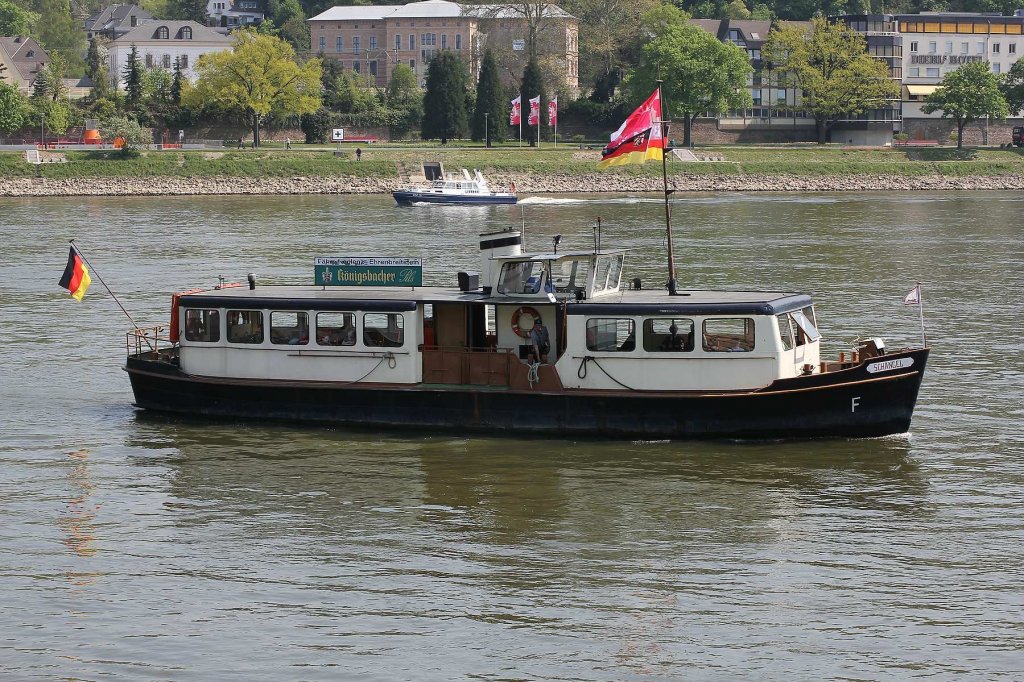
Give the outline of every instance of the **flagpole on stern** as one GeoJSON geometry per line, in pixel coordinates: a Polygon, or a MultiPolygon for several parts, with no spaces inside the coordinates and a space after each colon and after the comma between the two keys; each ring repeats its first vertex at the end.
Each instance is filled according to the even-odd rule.
{"type": "Polygon", "coordinates": [[[143,331],[128,312],[114,293],[101,277],[95,268],[76,244],[75,239],[70,239],[70,243],[81,257],[88,267],[91,273],[94,274],[118,306],[126,316],[139,334],[146,342],[149,346],[151,350],[155,350],[153,346],[143,331]]]}
{"type": "Polygon", "coordinates": [[[659,120],[658,124],[661,128],[661,132],[664,202],[667,238],[668,276],[668,291],[670,296],[678,295],[674,260],[670,202],[669,199],[672,192],[668,187],[667,176],[667,155],[668,123],[664,114],[665,108],[662,90],[663,79],[658,79],[659,120]]]}
{"type": "Polygon", "coordinates": [[[927,348],[927,341],[923,311],[923,292],[920,281],[917,283],[918,295],[918,303],[923,347],[927,348]]]}

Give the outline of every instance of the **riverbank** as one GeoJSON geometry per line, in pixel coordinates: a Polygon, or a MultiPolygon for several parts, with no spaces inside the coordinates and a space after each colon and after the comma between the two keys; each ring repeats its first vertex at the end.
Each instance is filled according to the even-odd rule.
{"type": "MultiPolygon", "coordinates": [[[[402,184],[398,180],[340,176],[331,178],[302,177],[282,178],[68,178],[58,179],[36,178],[7,179],[0,181],[0,196],[13,197],[36,196],[133,196],[354,194],[388,194],[402,184]]],[[[1024,190],[1024,175],[986,176],[947,176],[934,174],[921,176],[878,175],[862,176],[857,175],[805,177],[790,175],[673,176],[669,184],[683,192],[839,192],[862,191],[969,190],[1024,190]]],[[[638,176],[585,174],[548,176],[518,175],[494,175],[491,182],[495,187],[514,183],[519,194],[626,193],[661,192],[661,178],[638,176]]]]}
{"type": "MultiPolygon", "coordinates": [[[[0,196],[136,196],[140,195],[353,194],[389,193],[401,185],[399,169],[415,173],[423,160],[440,161],[450,173],[462,167],[481,169],[496,188],[514,183],[520,194],[657,192],[661,190],[661,165],[656,163],[597,171],[598,151],[568,147],[532,149],[511,147],[497,148],[371,147],[357,159],[353,149],[243,150],[150,151],[131,159],[108,151],[64,152],[65,163],[28,164],[23,153],[0,152],[0,196]]],[[[1024,153],[1016,149],[850,149],[838,147],[737,147],[695,149],[704,162],[669,162],[670,181],[678,191],[819,192],[917,190],[1024,190],[1024,153]]]]}

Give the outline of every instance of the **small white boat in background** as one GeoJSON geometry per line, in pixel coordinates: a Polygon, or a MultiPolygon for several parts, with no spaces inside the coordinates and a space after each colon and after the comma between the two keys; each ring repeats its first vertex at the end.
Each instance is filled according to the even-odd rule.
{"type": "Polygon", "coordinates": [[[517,204],[517,197],[514,185],[500,189],[492,189],[480,171],[474,169],[472,176],[466,168],[461,169],[461,174],[445,174],[440,163],[424,163],[423,167],[424,171],[424,180],[427,184],[411,186],[392,192],[396,202],[402,205],[411,205],[417,203],[448,204],[517,204]]]}

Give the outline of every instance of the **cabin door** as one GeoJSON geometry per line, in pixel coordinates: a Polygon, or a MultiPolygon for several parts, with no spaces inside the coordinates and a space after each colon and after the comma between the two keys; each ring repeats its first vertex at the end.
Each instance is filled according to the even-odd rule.
{"type": "Polygon", "coordinates": [[[465,304],[438,303],[433,306],[434,316],[435,344],[443,348],[462,349],[467,348],[467,323],[466,308],[465,304]]]}

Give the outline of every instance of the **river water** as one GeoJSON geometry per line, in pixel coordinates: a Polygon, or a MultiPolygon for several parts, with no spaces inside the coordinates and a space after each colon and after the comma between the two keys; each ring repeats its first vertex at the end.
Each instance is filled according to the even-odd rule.
{"type": "Polygon", "coordinates": [[[256,274],[260,282],[311,282],[313,256],[424,256],[426,284],[454,284],[456,269],[477,269],[476,234],[526,222],[528,248],[547,249],[554,234],[564,235],[560,249],[590,248],[600,215],[603,245],[631,247],[626,275],[653,287],[664,281],[663,212],[656,197],[528,198],[521,207],[396,208],[385,196],[0,199],[0,678],[16,680],[336,680],[1021,679],[1024,675],[1024,490],[1024,386],[1020,291],[1024,288],[1024,197],[1011,193],[697,196],[683,197],[674,208],[680,287],[751,287],[813,292],[829,356],[863,336],[884,336],[891,347],[920,342],[917,310],[900,302],[917,280],[922,282],[932,354],[910,436],[874,440],[758,443],[594,442],[297,428],[292,425],[189,421],[136,411],[123,365],[126,320],[95,277],[101,275],[142,325],[166,323],[170,292],[256,274]],[[81,304],[57,287],[72,236],[92,263],[95,281],[81,304]]]}

